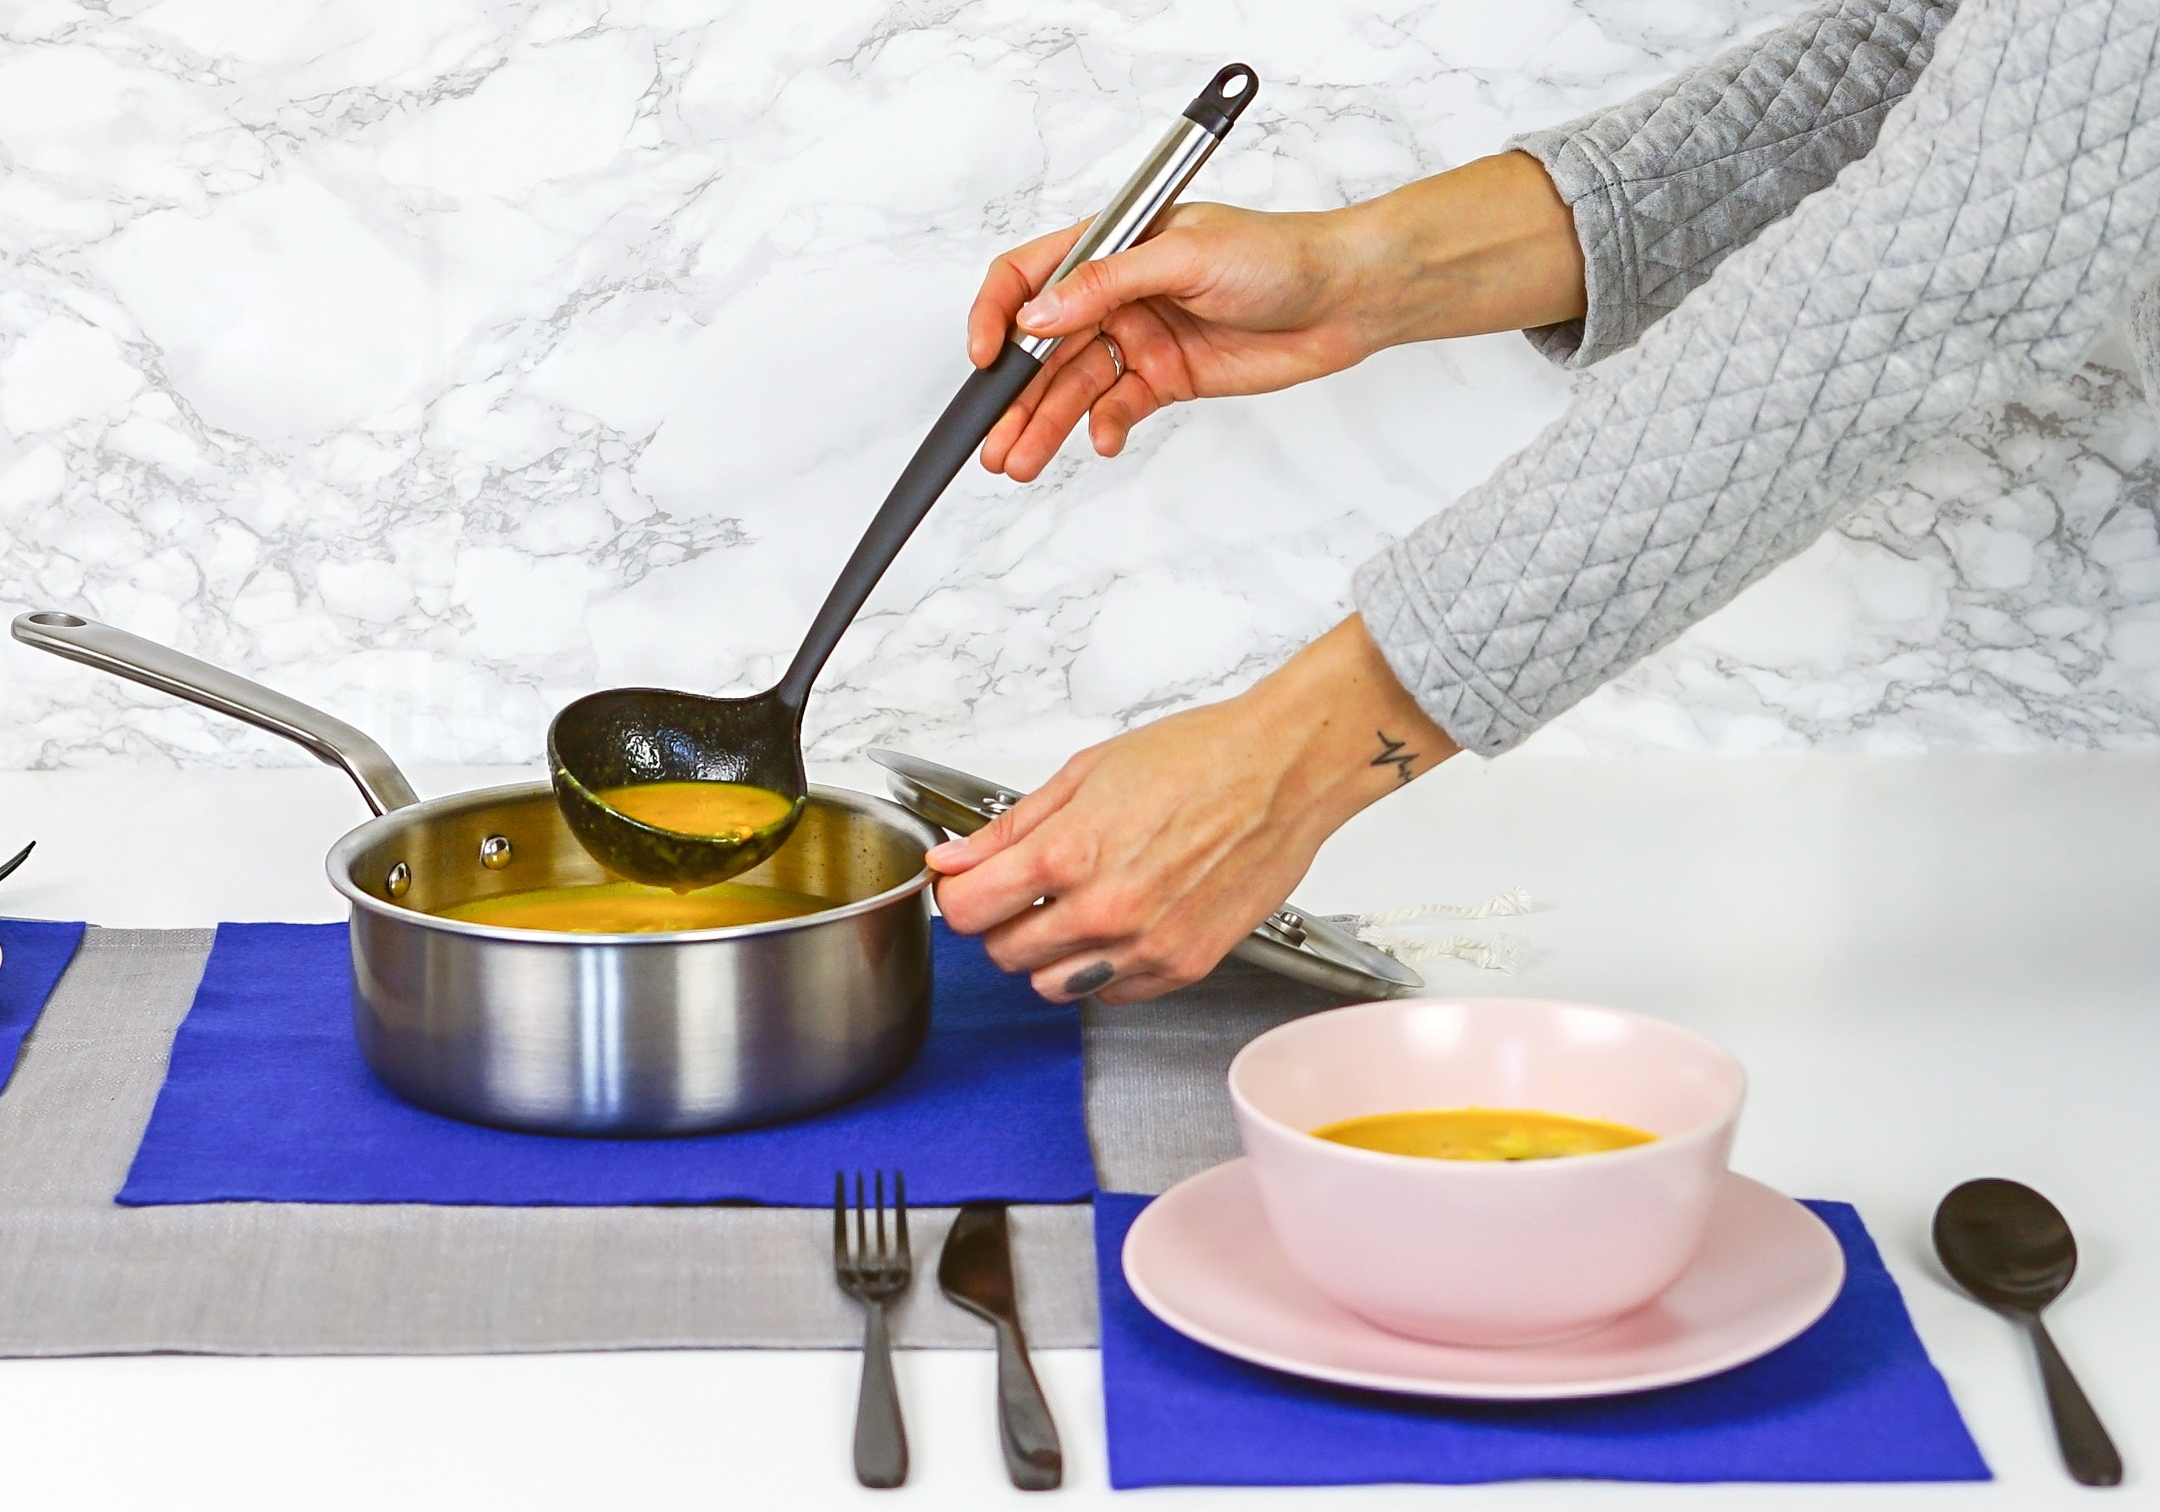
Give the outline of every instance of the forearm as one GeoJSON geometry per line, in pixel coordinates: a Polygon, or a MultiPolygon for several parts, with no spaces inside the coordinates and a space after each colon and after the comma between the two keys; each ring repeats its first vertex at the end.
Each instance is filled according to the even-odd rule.
{"type": "Polygon", "coordinates": [[[1276,770],[1276,805],[1284,822],[1309,831],[1314,847],[1356,813],[1457,753],[1460,748],[1425,712],[1399,681],[1357,615],[1351,615],[1234,701],[1259,757],[1276,770]]]}
{"type": "Polygon", "coordinates": [[[1620,351],[1712,274],[1721,261],[1871,148],[1886,113],[1911,90],[1957,0],[1829,0],[1798,18],[1652,90],[1579,121],[1518,137],[1511,148],[1337,213],[1340,265],[1351,273],[1337,297],[1375,350],[1395,344],[1509,330],[1527,330],[1549,356],[1577,367],[1620,351]]]}
{"type": "Polygon", "coordinates": [[[1577,367],[1622,349],[1712,274],[1720,262],[1870,149],[1886,113],[1914,87],[1957,0],[1830,0],[1784,26],[1605,112],[1517,139],[1514,150],[1483,158],[1333,214],[1331,254],[1344,272],[1334,299],[1370,351],[1411,342],[1512,330],[1534,331],[1546,353],[1577,367]]]}
{"type": "Polygon", "coordinates": [[[1958,0],[1826,0],[1792,21],[1628,101],[1557,128],[1525,134],[1509,145],[1538,159],[1570,211],[1585,263],[1586,311],[1531,330],[1531,339],[1549,358],[1579,368],[1623,350],[1710,276],[1722,261],[1870,150],[1888,112],[1912,90],[1958,0]]]}
{"type": "Polygon", "coordinates": [[[1547,325],[1581,318],[1585,299],[1583,257],[1570,210],[1536,160],[1518,151],[1483,158],[1335,213],[1345,279],[1337,298],[1363,334],[1367,350],[1421,341],[1547,325]]]}
{"type": "Polygon", "coordinates": [[[983,830],[930,851],[940,908],[954,929],[984,935],[991,958],[1004,969],[1029,971],[1039,991],[1056,1001],[1096,992],[1107,1002],[1138,1000],[1196,980],[1282,901],[1305,873],[1321,844],[1349,817],[1453,754],[1457,748],[1401,686],[1358,619],[1353,616],[1236,698],[1172,715],[1078,754],[1047,782],[983,830]]]}
{"type": "Polygon", "coordinates": [[[2069,0],[2056,11],[1975,5],[1945,29],[1934,66],[1884,127],[1877,149],[1724,264],[1698,292],[1632,348],[1587,373],[1565,415],[1491,479],[1359,572],[1357,605],[1396,673],[1455,739],[1484,754],[1503,751],[1816,539],[1845,508],[1885,482],[1907,454],[2037,381],[2073,369],[2128,296],[2160,274],[2160,92],[2134,87],[2160,62],[2146,6],[2069,0]],[[2045,234],[2011,234],[2002,206],[2044,205],[2045,234]],[[2094,76],[2094,57],[2119,59],[2127,85],[2094,76]]]}

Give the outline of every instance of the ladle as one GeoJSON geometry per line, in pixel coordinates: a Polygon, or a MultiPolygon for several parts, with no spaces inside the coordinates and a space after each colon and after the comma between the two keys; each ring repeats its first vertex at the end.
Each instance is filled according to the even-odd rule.
{"type": "MultiPolygon", "coordinates": [[[[1014,334],[993,364],[970,375],[908,463],[833,586],[783,678],[771,689],[746,697],[724,698],[649,688],[614,689],[588,695],[561,709],[548,731],[548,749],[554,792],[568,826],[596,860],[615,873],[649,884],[683,887],[710,884],[746,870],[776,851],[800,815],[807,789],[800,742],[803,713],[812,684],[871,591],[929,509],[1062,339],[1014,334]],[[666,781],[729,781],[768,789],[794,801],[785,818],[742,837],[697,836],[663,829],[629,818],[598,797],[605,789],[666,781]]],[[[1111,255],[1138,241],[1187,184],[1257,91],[1257,74],[1236,62],[1221,69],[1088,228],[1047,282],[1054,285],[1082,263],[1111,255]]]]}
{"type": "Polygon", "coordinates": [[[1938,1256],[1953,1279],[1979,1301],[2021,1324],[2037,1354],[2061,1453],[2073,1478],[2087,1486],[2111,1486],[2121,1483],[2122,1461],[2106,1430],[2041,1322],[2040,1312],[2066,1288],[2077,1266],[2077,1245],[2065,1218],[2045,1196],[2022,1184],[1998,1177],[1966,1181],[1944,1197],[1934,1217],[1933,1236],[1938,1256]]]}

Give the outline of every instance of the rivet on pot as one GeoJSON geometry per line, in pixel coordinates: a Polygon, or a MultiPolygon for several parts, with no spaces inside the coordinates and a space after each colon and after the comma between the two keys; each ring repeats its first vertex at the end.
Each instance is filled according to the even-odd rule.
{"type": "Polygon", "coordinates": [[[407,863],[400,861],[392,866],[386,877],[385,890],[391,899],[400,899],[409,891],[411,883],[411,873],[407,863]]]}
{"type": "Polygon", "coordinates": [[[512,844],[508,838],[499,834],[488,836],[482,841],[479,852],[480,863],[486,868],[492,870],[501,870],[509,865],[513,856],[512,844]]]}

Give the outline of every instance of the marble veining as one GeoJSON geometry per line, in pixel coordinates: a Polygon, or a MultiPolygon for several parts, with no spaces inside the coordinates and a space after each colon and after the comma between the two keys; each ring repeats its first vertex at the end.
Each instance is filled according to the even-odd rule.
{"type": "Polygon", "coordinates": [[[2130,748],[2160,745],[2160,426],[2120,335],[2112,335],[2073,379],[1977,420],[1964,436],[1915,458],[1901,485],[1867,501],[1840,529],[1534,738],[1547,751],[1646,749],[1753,751],[1819,748],[1883,752],[2130,748]]]}
{"type": "MultiPolygon", "coordinates": [[[[0,29],[0,604],[89,613],[324,704],[413,762],[529,763],[555,707],[591,687],[646,682],[736,692],[773,681],[860,527],[963,372],[960,319],[983,264],[1001,247],[1090,211],[1220,61],[1252,61],[1264,93],[1194,192],[1259,207],[1333,206],[1493,149],[1509,134],[1619,98],[1791,13],[1791,0],[1533,0],[1482,8],[1415,0],[1290,8],[1100,0],[832,0],[812,7],[710,0],[17,0],[0,29]]],[[[1342,613],[1354,564],[1478,479],[1564,405],[1567,381],[1511,336],[1392,352],[1323,385],[1161,417],[1110,463],[1077,442],[1030,487],[967,471],[909,547],[830,666],[809,718],[813,756],[838,761],[873,743],[1058,752],[1247,683],[1342,613]]],[[[1532,750],[1983,747],[2152,745],[2160,728],[2160,570],[2153,421],[2123,352],[2102,351],[2084,375],[1931,456],[1839,533],[1537,738],[1532,750]]],[[[298,754],[159,696],[14,647],[0,655],[0,766],[286,761],[298,754]]]]}

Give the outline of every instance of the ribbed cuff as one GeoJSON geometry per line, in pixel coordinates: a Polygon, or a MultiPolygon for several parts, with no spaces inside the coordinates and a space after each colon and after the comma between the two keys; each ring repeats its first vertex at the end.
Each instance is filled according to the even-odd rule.
{"type": "Polygon", "coordinates": [[[1641,281],[1634,253],[1634,231],[1628,201],[1618,190],[1618,172],[1595,141],[1566,127],[1517,135],[1504,149],[1524,152],[1542,164],[1564,202],[1570,207],[1583,256],[1587,312],[1584,319],[1530,329],[1523,332],[1540,354],[1564,368],[1579,371],[1631,345],[1641,330],[1641,281]]]}

